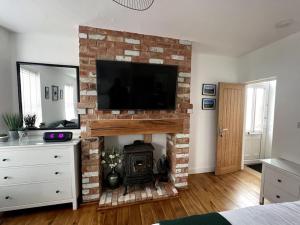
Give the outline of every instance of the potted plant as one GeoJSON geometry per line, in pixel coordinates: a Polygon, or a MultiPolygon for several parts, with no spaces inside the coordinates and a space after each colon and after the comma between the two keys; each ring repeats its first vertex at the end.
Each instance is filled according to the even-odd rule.
{"type": "Polygon", "coordinates": [[[36,116],[35,114],[33,115],[27,115],[24,117],[24,121],[26,128],[31,129],[37,128],[35,126],[36,120],[36,116]]]}
{"type": "Polygon", "coordinates": [[[121,161],[121,156],[120,152],[118,148],[113,147],[112,149],[106,149],[106,150],[102,152],[102,162],[101,160],[102,165],[106,166],[106,167],[110,168],[111,171],[108,174],[106,180],[107,178],[107,182],[110,188],[117,188],[120,184],[120,175],[116,170],[117,166],[121,164],[122,160],[121,161]]]}
{"type": "Polygon", "coordinates": [[[5,123],[9,131],[9,136],[13,139],[18,139],[19,135],[18,134],[19,127],[20,129],[23,125],[23,121],[22,117],[19,114],[7,113],[3,115],[4,124],[5,123]]]}

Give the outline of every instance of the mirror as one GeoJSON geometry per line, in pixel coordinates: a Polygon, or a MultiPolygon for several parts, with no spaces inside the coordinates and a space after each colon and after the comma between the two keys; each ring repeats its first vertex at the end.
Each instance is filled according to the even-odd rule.
{"type": "Polygon", "coordinates": [[[65,129],[80,129],[80,118],[77,112],[77,103],[79,99],[79,67],[75,66],[70,66],[46,64],[19,62],[17,62],[18,88],[19,94],[19,110],[24,119],[24,126],[28,129],[42,129],[46,130],[65,129]]]}

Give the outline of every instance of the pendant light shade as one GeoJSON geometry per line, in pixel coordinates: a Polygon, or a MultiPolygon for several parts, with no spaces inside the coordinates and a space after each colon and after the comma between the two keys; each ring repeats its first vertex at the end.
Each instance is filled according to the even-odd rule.
{"type": "Polygon", "coordinates": [[[153,4],[154,2],[154,0],[112,0],[115,2],[125,7],[133,10],[142,11],[149,9],[153,4]]]}

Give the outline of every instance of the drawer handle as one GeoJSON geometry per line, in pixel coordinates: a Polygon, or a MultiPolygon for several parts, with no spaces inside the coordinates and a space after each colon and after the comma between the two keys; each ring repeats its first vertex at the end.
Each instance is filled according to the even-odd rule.
{"type": "Polygon", "coordinates": [[[4,179],[5,180],[6,180],[10,177],[6,176],[2,178],[4,179]]]}
{"type": "Polygon", "coordinates": [[[58,158],[58,155],[55,155],[54,158],[58,158]]]}
{"type": "Polygon", "coordinates": [[[275,196],[277,197],[275,198],[280,199],[280,196],[278,195],[275,196]]]}
{"type": "Polygon", "coordinates": [[[10,196],[6,196],[5,199],[6,200],[8,200],[12,198],[10,196]]]}
{"type": "Polygon", "coordinates": [[[8,159],[2,159],[3,163],[4,162],[8,161],[8,159]]]}
{"type": "Polygon", "coordinates": [[[280,183],[282,183],[282,180],[280,179],[276,180],[280,183]]]}
{"type": "Polygon", "coordinates": [[[59,194],[61,192],[58,190],[57,189],[56,194],[59,194]]]}
{"type": "Polygon", "coordinates": [[[56,175],[57,175],[61,174],[58,172],[53,173],[56,175]]]}

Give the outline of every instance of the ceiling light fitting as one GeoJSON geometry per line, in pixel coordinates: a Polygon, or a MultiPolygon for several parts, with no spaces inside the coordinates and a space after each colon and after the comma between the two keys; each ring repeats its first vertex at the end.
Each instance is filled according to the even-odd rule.
{"type": "Polygon", "coordinates": [[[130,9],[140,11],[144,11],[148,9],[153,5],[154,1],[155,0],[112,0],[115,2],[120,5],[130,9]]]}

